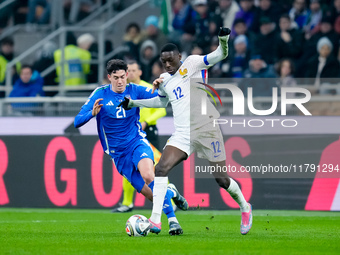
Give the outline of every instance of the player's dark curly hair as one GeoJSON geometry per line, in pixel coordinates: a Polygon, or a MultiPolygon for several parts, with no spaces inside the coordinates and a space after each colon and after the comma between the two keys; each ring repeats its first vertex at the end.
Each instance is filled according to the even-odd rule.
{"type": "Polygon", "coordinates": [[[112,73],[116,73],[116,71],[121,70],[127,71],[127,65],[123,60],[117,59],[111,59],[107,64],[107,65],[106,69],[108,74],[111,75],[112,73]]]}

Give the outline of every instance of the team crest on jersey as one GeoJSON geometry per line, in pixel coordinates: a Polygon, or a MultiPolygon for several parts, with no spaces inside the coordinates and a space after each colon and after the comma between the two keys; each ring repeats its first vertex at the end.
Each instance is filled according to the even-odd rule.
{"type": "Polygon", "coordinates": [[[188,71],[186,67],[182,72],[182,69],[179,70],[180,75],[183,76],[182,79],[186,78],[187,76],[188,71]]]}

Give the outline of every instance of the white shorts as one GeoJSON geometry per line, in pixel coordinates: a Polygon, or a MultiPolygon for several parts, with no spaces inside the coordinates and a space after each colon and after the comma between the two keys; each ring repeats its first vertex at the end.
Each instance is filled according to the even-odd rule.
{"type": "Polygon", "coordinates": [[[194,152],[197,152],[197,156],[200,158],[206,159],[212,162],[218,162],[226,160],[226,155],[224,145],[223,137],[219,126],[214,127],[208,124],[192,131],[190,136],[190,131],[186,132],[175,132],[168,140],[165,146],[171,145],[183,151],[189,156],[194,152]]]}

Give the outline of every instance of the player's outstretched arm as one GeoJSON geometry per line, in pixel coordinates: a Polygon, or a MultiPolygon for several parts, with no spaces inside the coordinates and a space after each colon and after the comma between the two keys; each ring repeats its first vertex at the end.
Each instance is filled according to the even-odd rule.
{"type": "Polygon", "coordinates": [[[217,49],[209,54],[207,56],[207,60],[209,63],[209,64],[213,65],[219,62],[224,59],[228,56],[228,42],[231,31],[229,28],[221,27],[218,34],[219,41],[219,45],[217,49]]]}
{"type": "Polygon", "coordinates": [[[122,106],[125,110],[128,110],[132,108],[133,107],[137,107],[156,108],[162,108],[166,107],[168,103],[168,98],[166,97],[162,97],[158,96],[150,99],[134,100],[125,97],[123,102],[121,102],[118,106],[118,107],[122,106]]]}
{"type": "Polygon", "coordinates": [[[93,107],[89,104],[84,104],[77,116],[75,117],[74,124],[75,127],[78,128],[82,126],[88,122],[91,118],[95,116],[99,113],[101,108],[104,105],[99,102],[104,99],[101,98],[99,99],[97,99],[94,104],[93,107]]]}

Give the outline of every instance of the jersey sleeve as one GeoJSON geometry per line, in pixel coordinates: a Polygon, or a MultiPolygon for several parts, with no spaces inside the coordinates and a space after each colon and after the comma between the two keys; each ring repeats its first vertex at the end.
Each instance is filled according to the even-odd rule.
{"type": "Polygon", "coordinates": [[[228,55],[228,44],[229,36],[224,36],[226,37],[219,37],[219,45],[216,50],[206,55],[201,56],[199,55],[192,55],[188,57],[185,61],[188,67],[193,69],[193,71],[199,71],[197,70],[207,69],[212,66],[226,58],[228,55]]]}
{"type": "Polygon", "coordinates": [[[90,96],[83,106],[82,106],[80,111],[75,118],[74,123],[74,125],[77,129],[85,124],[93,117],[92,112],[93,106],[95,102],[99,97],[95,90],[90,96]]]}
{"type": "Polygon", "coordinates": [[[214,64],[209,63],[207,59],[207,55],[202,55],[204,56],[198,55],[191,55],[185,60],[185,64],[189,67],[188,68],[192,69],[192,71],[198,71],[203,69],[207,69],[213,65],[214,64]]]}
{"type": "Polygon", "coordinates": [[[166,98],[167,96],[167,95],[165,91],[163,86],[164,86],[166,80],[171,77],[171,75],[167,73],[162,73],[160,76],[160,78],[163,78],[163,82],[164,83],[160,84],[158,91],[158,96],[162,98],[166,98]]]}
{"type": "Polygon", "coordinates": [[[149,99],[157,96],[158,95],[158,91],[156,90],[152,95],[152,88],[143,86],[139,86],[137,85],[135,86],[136,90],[136,99],[149,99]]]}

